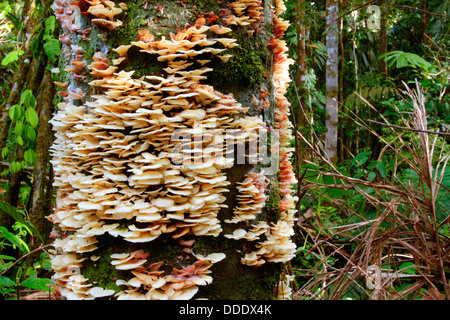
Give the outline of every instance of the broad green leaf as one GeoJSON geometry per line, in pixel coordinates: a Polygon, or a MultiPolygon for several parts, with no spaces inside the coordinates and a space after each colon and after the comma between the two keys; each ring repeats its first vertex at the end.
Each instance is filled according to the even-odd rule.
{"type": "Polygon", "coordinates": [[[5,202],[0,202],[0,210],[2,210],[9,214],[12,217],[17,221],[28,227],[29,230],[31,230],[32,234],[37,237],[42,241],[43,241],[43,237],[41,235],[35,227],[30,221],[24,219],[25,213],[21,210],[16,208],[5,202]]]}
{"type": "MultiPolygon", "coordinates": [[[[22,169],[22,165],[21,162],[16,161],[12,161],[9,168],[11,173],[13,173],[13,174],[18,172],[22,169]]],[[[1,210],[1,205],[0,208],[1,210]]]]}
{"type": "Polygon", "coordinates": [[[33,142],[37,141],[36,140],[36,130],[32,127],[29,125],[25,125],[25,130],[24,128],[26,138],[30,141],[33,142]]]}
{"type": "Polygon", "coordinates": [[[43,260],[42,264],[42,268],[46,270],[51,270],[52,268],[52,263],[50,259],[46,259],[44,260],[43,260]]]}
{"type": "Polygon", "coordinates": [[[5,276],[0,276],[0,288],[3,287],[10,287],[15,285],[15,282],[13,281],[9,278],[5,276]]]}
{"type": "Polygon", "coordinates": [[[401,273],[410,274],[416,274],[415,266],[413,262],[403,262],[399,267],[399,269],[405,269],[401,271],[403,272],[401,273]]]}
{"type": "Polygon", "coordinates": [[[383,178],[386,178],[387,176],[387,174],[385,166],[383,162],[382,161],[378,161],[377,164],[377,168],[380,174],[383,178]]]}
{"type": "Polygon", "coordinates": [[[25,278],[29,279],[33,279],[38,277],[36,268],[33,266],[28,266],[25,271],[24,276],[25,278]]]}
{"type": "Polygon", "coordinates": [[[12,121],[18,121],[16,120],[20,119],[22,112],[22,108],[18,105],[17,104],[10,107],[8,113],[9,111],[9,116],[12,121]]]}
{"type": "Polygon", "coordinates": [[[352,160],[352,164],[357,167],[361,166],[368,161],[369,157],[367,152],[363,152],[355,156],[352,160]]]}
{"type": "Polygon", "coordinates": [[[396,66],[397,68],[401,68],[405,67],[409,65],[408,61],[404,55],[400,55],[396,60],[396,66]]]}
{"type": "Polygon", "coordinates": [[[35,151],[31,149],[27,149],[24,153],[24,157],[25,161],[32,165],[34,165],[36,162],[36,155],[35,151]]]}
{"type": "Polygon", "coordinates": [[[24,144],[23,138],[21,136],[17,136],[16,138],[16,142],[21,146],[25,145],[24,144]]]}
{"type": "Polygon", "coordinates": [[[371,183],[376,177],[376,173],[374,172],[370,172],[368,175],[368,179],[371,183]]]}
{"type": "Polygon", "coordinates": [[[17,260],[16,258],[8,255],[0,255],[0,259],[5,260],[17,260]]]}
{"type": "Polygon", "coordinates": [[[20,283],[22,284],[21,285],[28,288],[36,290],[49,291],[49,287],[51,280],[52,279],[46,278],[29,278],[20,283]]]}
{"type": "Polygon", "coordinates": [[[15,126],[14,131],[16,135],[21,135],[23,131],[24,125],[23,127],[23,122],[19,121],[17,121],[15,126]]]}
{"type": "Polygon", "coordinates": [[[31,90],[29,89],[27,89],[21,94],[20,105],[25,105],[25,107],[30,107],[34,109],[36,108],[37,104],[37,102],[31,90]]]}
{"type": "Polygon", "coordinates": [[[20,251],[26,253],[30,251],[28,245],[21,239],[13,233],[9,232],[5,227],[0,226],[0,236],[4,237],[7,240],[12,244],[18,247],[20,251]]]}
{"type": "Polygon", "coordinates": [[[30,125],[34,128],[36,128],[38,124],[39,120],[38,114],[34,108],[28,107],[26,110],[25,115],[26,119],[30,125]]]}
{"type": "Polygon", "coordinates": [[[386,53],[379,56],[378,59],[383,59],[387,62],[389,67],[391,67],[395,64],[396,68],[412,67],[415,68],[429,69],[434,66],[428,62],[421,57],[416,54],[407,52],[399,51],[392,51],[387,53],[386,53]]]}
{"type": "Polygon", "coordinates": [[[52,62],[56,62],[58,55],[59,57],[60,51],[60,44],[59,40],[55,39],[49,39],[44,45],[44,49],[48,57],[52,62]]]}
{"type": "Polygon", "coordinates": [[[24,54],[24,51],[19,49],[20,50],[16,50],[9,53],[4,57],[1,63],[4,66],[6,66],[18,60],[21,55],[24,54]]]}

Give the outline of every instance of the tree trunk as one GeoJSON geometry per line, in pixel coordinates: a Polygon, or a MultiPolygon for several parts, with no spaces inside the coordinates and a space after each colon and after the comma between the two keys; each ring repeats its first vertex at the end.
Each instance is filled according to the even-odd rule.
{"type": "MultiPolygon", "coordinates": [[[[340,25],[340,42],[341,58],[340,65],[341,69],[339,81],[339,101],[344,102],[344,90],[345,68],[345,47],[344,45],[347,41],[347,33],[345,32],[346,26],[346,20],[341,18],[340,25]]],[[[345,158],[346,152],[345,154],[346,139],[344,130],[345,126],[341,126],[339,133],[340,144],[339,145],[339,157],[341,161],[345,161],[346,157],[345,158]]],[[[348,7],[348,2],[349,1],[345,0],[340,2],[340,7],[344,8],[348,7]]],[[[347,122],[349,121],[347,117],[344,121],[347,122]]]]}
{"type": "MultiPolygon", "coordinates": [[[[0,152],[6,146],[11,122],[9,115],[9,108],[19,102],[20,96],[28,71],[30,68],[31,50],[25,54],[19,65],[19,70],[15,77],[13,81],[14,85],[12,89],[7,102],[1,116],[0,123],[0,152]]],[[[0,211],[0,225],[8,228],[11,227],[15,220],[7,213],[1,210],[0,211]]],[[[15,202],[13,198],[18,194],[9,187],[3,196],[4,201],[10,204],[14,205],[15,202]]],[[[13,186],[15,185],[13,181],[13,186]]]]}
{"type": "MultiPolygon", "coordinates": [[[[388,12],[387,11],[386,0],[379,0],[378,4],[379,4],[381,11],[380,25],[379,46],[378,54],[379,56],[388,52],[388,45],[387,22],[387,16],[388,12]]],[[[387,76],[387,63],[384,59],[380,59],[378,60],[379,68],[379,73],[385,76],[387,76]]]]}
{"type": "MultiPolygon", "coordinates": [[[[307,72],[306,53],[306,38],[305,11],[305,0],[298,0],[296,9],[297,13],[295,20],[295,26],[298,39],[297,40],[297,63],[298,67],[296,81],[296,85],[297,93],[299,98],[297,111],[296,124],[298,130],[304,135],[307,133],[305,129],[307,128],[306,101],[306,76],[307,72]]],[[[297,149],[296,153],[298,161],[298,169],[304,163],[303,159],[306,159],[307,154],[301,139],[298,139],[297,144],[297,149]]]]}
{"type": "Polygon", "coordinates": [[[326,128],[325,151],[330,160],[335,163],[337,162],[337,150],[338,128],[338,11],[338,0],[326,0],[326,48],[327,52],[326,73],[326,128]]]}
{"type": "Polygon", "coordinates": [[[36,150],[36,161],[33,181],[32,204],[30,212],[30,220],[43,237],[47,237],[51,228],[51,223],[44,217],[48,215],[51,208],[51,199],[48,193],[49,184],[47,180],[51,179],[50,178],[49,162],[50,156],[49,151],[52,141],[52,135],[50,122],[54,108],[53,100],[55,95],[55,88],[52,80],[52,76],[49,70],[45,70],[42,82],[40,87],[38,99],[38,109],[40,109],[39,118],[39,126],[36,139],[37,143],[36,150]]]}
{"type": "Polygon", "coordinates": [[[292,242],[294,205],[291,186],[295,181],[289,160],[292,150],[288,148],[291,139],[288,102],[284,95],[289,78],[288,68],[292,61],[286,57],[287,46],[281,39],[288,24],[277,16],[285,9],[282,1],[155,1],[131,0],[126,3],[115,3],[116,16],[110,8],[99,9],[80,1],[68,10],[69,2],[57,1],[53,6],[56,15],[62,22],[64,48],[65,64],[60,67],[60,86],[68,89],[58,94],[65,97],[52,121],[55,131],[52,162],[58,191],[55,212],[51,217],[60,232],[60,238],[54,242],[58,253],[53,259],[54,277],[61,295],[69,299],[115,298],[122,299],[184,299],[193,298],[226,299],[271,299],[290,295],[286,277],[281,278],[283,267],[295,254],[295,246],[292,242]],[[268,144],[264,150],[259,137],[267,132],[268,144]]]}
{"type": "Polygon", "coordinates": [[[428,0],[422,0],[422,42],[424,46],[428,46],[429,42],[427,35],[429,21],[428,8],[428,0]]]}

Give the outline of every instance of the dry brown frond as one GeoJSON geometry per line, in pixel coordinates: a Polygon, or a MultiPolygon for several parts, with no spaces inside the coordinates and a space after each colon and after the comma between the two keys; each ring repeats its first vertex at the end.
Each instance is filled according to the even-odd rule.
{"type": "MultiPolygon", "coordinates": [[[[307,233],[312,246],[307,254],[316,255],[316,264],[306,272],[302,270],[301,278],[305,281],[293,298],[302,299],[342,299],[351,288],[356,288],[371,299],[450,299],[449,269],[450,263],[450,239],[441,230],[450,221],[449,217],[440,222],[436,214],[436,206],[444,175],[444,171],[450,159],[450,154],[444,153],[445,143],[438,139],[440,135],[428,129],[424,96],[418,82],[416,88],[412,89],[406,86],[405,94],[412,103],[414,113],[401,116],[405,127],[393,126],[382,116],[385,123],[398,137],[389,143],[355,115],[355,120],[385,143],[382,153],[391,152],[396,156],[394,174],[381,182],[372,182],[343,175],[327,157],[321,148],[312,145],[299,132],[298,135],[314,154],[318,163],[325,164],[329,171],[320,174],[334,178],[338,183],[330,187],[345,190],[354,190],[364,197],[370,205],[376,208],[378,213],[376,217],[369,219],[362,214],[351,213],[359,217],[361,221],[335,226],[328,229],[333,231],[325,235],[306,227],[304,221],[300,227],[302,235],[307,233]],[[397,166],[406,166],[417,174],[418,182],[402,181],[397,175],[397,166]],[[339,267],[327,265],[327,260],[330,256],[340,260],[339,267]],[[362,188],[371,187],[374,191],[370,194],[362,188]]],[[[301,188],[306,191],[331,186],[311,181],[301,188]]],[[[345,202],[334,199],[329,199],[334,207],[340,209],[345,206],[345,202]]],[[[374,109],[370,102],[364,101],[374,109]]]]}

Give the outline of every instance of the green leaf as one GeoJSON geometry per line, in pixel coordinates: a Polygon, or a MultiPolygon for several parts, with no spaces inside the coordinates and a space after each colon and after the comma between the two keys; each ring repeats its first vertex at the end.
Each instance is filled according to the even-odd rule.
{"type": "Polygon", "coordinates": [[[17,136],[16,138],[16,142],[21,146],[25,145],[24,144],[23,138],[21,136],[17,136]]]}
{"type": "Polygon", "coordinates": [[[14,131],[16,135],[21,135],[23,131],[24,125],[23,127],[23,122],[19,121],[17,121],[15,126],[14,131]]]}
{"type": "MultiPolygon", "coordinates": [[[[18,172],[22,169],[22,165],[21,162],[16,161],[12,161],[9,168],[11,173],[13,173],[13,174],[18,172]]],[[[1,210],[1,205],[0,208],[1,210]]]]}
{"type": "Polygon", "coordinates": [[[399,267],[399,269],[405,269],[401,271],[403,272],[401,273],[410,274],[416,274],[415,266],[413,262],[403,262],[399,267]]]}
{"type": "Polygon", "coordinates": [[[25,135],[27,139],[31,142],[35,142],[36,140],[36,130],[32,127],[29,125],[25,125],[25,135]]]}
{"type": "Polygon", "coordinates": [[[13,281],[9,278],[5,276],[0,276],[0,288],[3,287],[10,287],[15,285],[15,282],[13,281]]]}
{"type": "Polygon", "coordinates": [[[40,57],[42,55],[43,49],[42,35],[44,32],[44,30],[41,30],[38,35],[34,40],[32,43],[31,48],[32,54],[33,52],[33,57],[36,59],[40,57]]]}
{"type": "Polygon", "coordinates": [[[376,177],[376,173],[374,172],[370,172],[368,175],[368,179],[371,183],[376,177]]]}
{"type": "Polygon", "coordinates": [[[0,255],[0,259],[5,260],[16,260],[16,258],[8,255],[0,255]]]}
{"type": "Polygon", "coordinates": [[[9,232],[5,227],[0,226],[0,236],[4,237],[7,240],[12,244],[18,247],[20,251],[25,253],[30,251],[28,245],[21,239],[13,233],[9,232]]]}
{"type": "Polygon", "coordinates": [[[31,90],[29,89],[27,89],[21,94],[20,105],[25,105],[25,107],[30,107],[34,109],[36,108],[37,104],[37,102],[31,90]]]}
{"type": "Polygon", "coordinates": [[[50,270],[52,269],[52,263],[50,259],[46,259],[42,261],[42,268],[49,271],[50,270]]]}
{"type": "Polygon", "coordinates": [[[4,147],[2,150],[1,154],[3,159],[6,159],[9,151],[8,147],[4,147]]]}
{"type": "Polygon", "coordinates": [[[2,63],[1,61],[2,66],[6,66],[18,60],[21,55],[25,53],[24,51],[19,49],[20,50],[16,50],[9,53],[3,58],[2,63]]]}
{"type": "Polygon", "coordinates": [[[25,215],[25,213],[21,210],[16,208],[5,202],[0,202],[0,210],[2,210],[9,214],[9,215],[17,221],[28,227],[29,230],[31,230],[32,234],[37,237],[43,242],[43,238],[41,235],[32,223],[24,219],[25,215]]]}
{"type": "Polygon", "coordinates": [[[55,16],[51,16],[45,20],[45,34],[47,35],[51,35],[53,32],[55,28],[56,23],[56,19],[55,16]]]}
{"type": "Polygon", "coordinates": [[[58,55],[59,57],[60,51],[60,44],[59,40],[55,39],[49,39],[44,45],[44,50],[46,53],[48,57],[52,62],[56,62],[58,55]]]}
{"type": "Polygon", "coordinates": [[[364,151],[354,157],[351,162],[352,162],[352,166],[353,164],[356,168],[357,167],[361,166],[368,161],[369,157],[368,158],[368,153],[364,151]]]}
{"type": "Polygon", "coordinates": [[[401,68],[405,67],[409,65],[408,61],[404,55],[400,55],[400,57],[399,55],[396,61],[396,66],[397,68],[401,68]]]}
{"type": "Polygon", "coordinates": [[[382,161],[378,161],[377,164],[377,168],[380,174],[383,178],[386,178],[387,176],[387,174],[385,166],[383,162],[382,161]]]}
{"type": "Polygon", "coordinates": [[[25,161],[29,163],[30,165],[34,165],[36,162],[36,155],[35,151],[31,149],[27,149],[24,153],[24,157],[25,161]]]}
{"type": "Polygon", "coordinates": [[[35,109],[31,107],[28,107],[25,112],[25,115],[26,119],[30,125],[34,128],[36,128],[38,124],[39,120],[38,114],[37,113],[35,109]]]}
{"type": "Polygon", "coordinates": [[[383,59],[387,62],[389,67],[393,66],[395,64],[396,68],[410,67],[417,68],[425,69],[425,70],[429,69],[434,66],[428,62],[421,57],[416,54],[407,52],[399,51],[392,51],[387,53],[386,53],[379,56],[378,59],[383,59]]]}
{"type": "Polygon", "coordinates": [[[36,290],[49,291],[49,286],[51,282],[51,279],[47,278],[30,278],[21,282],[21,286],[36,290]]]}
{"type": "Polygon", "coordinates": [[[9,116],[12,121],[18,121],[16,120],[20,119],[22,112],[22,108],[18,105],[17,104],[10,107],[8,113],[9,111],[9,116]]]}

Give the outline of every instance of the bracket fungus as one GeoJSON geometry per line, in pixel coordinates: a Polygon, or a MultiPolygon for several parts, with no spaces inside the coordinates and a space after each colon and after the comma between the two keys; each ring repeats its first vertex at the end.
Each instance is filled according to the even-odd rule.
{"type": "MultiPolygon", "coordinates": [[[[135,40],[110,50],[119,58],[109,60],[100,48],[92,57],[84,57],[84,51],[75,44],[84,39],[73,36],[79,34],[78,21],[67,24],[66,10],[72,5],[66,0],[56,0],[52,7],[63,25],[64,43],[72,60],[66,70],[72,73],[66,83],[57,83],[67,94],[51,121],[55,132],[51,161],[55,174],[54,185],[57,189],[56,210],[49,217],[59,229],[61,237],[54,242],[55,251],[52,261],[56,286],[63,297],[70,299],[114,298],[119,299],[190,299],[196,295],[200,287],[213,282],[212,266],[226,258],[225,252],[201,256],[186,237],[223,236],[219,212],[228,207],[226,194],[230,185],[225,170],[233,167],[234,159],[224,143],[246,145],[248,150],[244,155],[248,163],[253,165],[259,161],[262,148],[253,143],[268,130],[262,116],[246,115],[250,107],[239,102],[232,93],[222,93],[208,83],[208,76],[213,70],[213,63],[229,63],[233,57],[228,51],[239,45],[237,39],[226,36],[236,27],[254,28],[265,19],[262,1],[250,0],[233,1],[221,15],[224,26],[217,24],[207,26],[205,18],[199,18],[193,26],[188,25],[169,37],[156,37],[148,30],[137,30],[135,40]],[[149,55],[162,66],[160,74],[148,74],[138,78],[134,76],[135,71],[120,70],[121,63],[127,59],[130,48],[142,55],[149,55]],[[180,254],[188,255],[185,261],[176,267],[168,261],[155,261],[149,243],[169,240],[181,243],[180,254]],[[117,273],[114,289],[103,288],[82,272],[86,263],[102,263],[117,273]],[[109,237],[121,244],[106,256],[102,251],[102,241],[109,237]],[[87,78],[89,89],[77,85],[87,78]]],[[[292,61],[286,57],[287,45],[280,39],[287,26],[284,20],[274,17],[275,37],[267,44],[274,54],[273,85],[275,92],[275,127],[280,130],[280,174],[277,181],[280,187],[280,220],[270,223],[263,221],[261,213],[266,206],[268,182],[263,171],[251,170],[237,186],[237,206],[229,209],[234,215],[225,221],[236,229],[223,238],[252,242],[256,250],[246,253],[241,260],[242,264],[257,267],[267,262],[281,263],[289,261],[295,252],[295,246],[291,240],[294,217],[294,198],[290,185],[296,182],[289,161],[292,150],[288,147],[291,136],[288,118],[289,103],[284,96],[289,79],[288,67],[292,61]],[[246,225],[245,229],[236,225],[242,222],[246,225]]],[[[102,0],[86,1],[86,11],[92,18],[90,22],[100,28],[113,29],[123,24],[116,17],[127,9],[125,4],[102,0]]],[[[282,8],[278,0],[275,13],[280,15],[282,8]]],[[[209,18],[208,23],[215,23],[218,19],[209,18]]]]}

